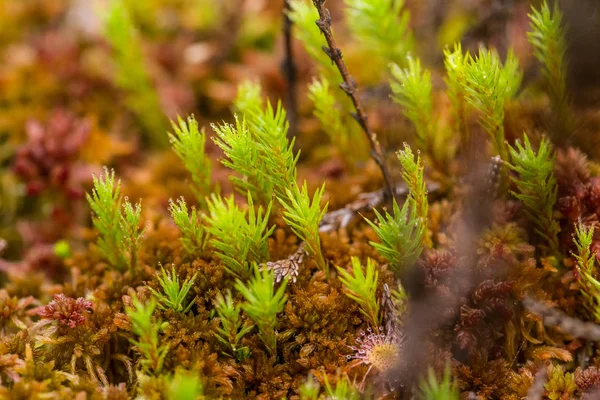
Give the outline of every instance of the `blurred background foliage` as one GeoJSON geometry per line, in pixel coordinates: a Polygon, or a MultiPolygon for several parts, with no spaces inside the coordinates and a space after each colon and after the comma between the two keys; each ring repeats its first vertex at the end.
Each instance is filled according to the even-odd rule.
{"type": "MultiPolygon", "coordinates": [[[[167,119],[194,113],[200,126],[207,126],[207,121],[231,120],[229,109],[239,83],[249,79],[259,81],[269,99],[286,99],[288,86],[281,68],[284,57],[282,1],[250,0],[0,0],[0,235],[12,245],[18,243],[17,220],[54,218],[74,226],[87,216],[83,202],[73,201],[91,187],[90,173],[107,164],[123,176],[136,175],[141,183],[160,180],[166,191],[134,184],[139,194],[162,192],[157,202],[163,205],[170,195],[186,191],[174,179],[183,176],[182,166],[171,162],[173,155],[167,152],[157,158],[154,144],[166,144],[167,119]],[[121,21],[116,21],[111,10],[121,10],[121,21]]],[[[344,52],[344,58],[359,85],[374,130],[390,154],[415,135],[413,129],[389,97],[387,62],[397,62],[404,68],[406,54],[416,54],[432,71],[433,90],[443,87],[443,79],[436,69],[443,67],[443,48],[459,40],[472,53],[481,44],[497,48],[502,59],[511,43],[528,82],[536,74],[529,69],[533,62],[527,39],[529,0],[409,0],[395,3],[395,13],[369,13],[371,20],[357,21],[353,9],[361,5],[359,0],[329,0],[336,36],[344,52]],[[374,36],[372,26],[379,24],[389,27],[374,36]],[[391,49],[383,45],[391,40],[397,44],[391,49]]],[[[312,104],[309,85],[321,71],[330,82],[333,97],[329,103],[347,110],[348,102],[339,90],[327,61],[314,64],[300,42],[292,42],[297,74],[297,111],[303,118],[291,130],[299,133],[296,144],[303,149],[301,159],[335,169],[339,154],[312,114],[312,104]]],[[[567,19],[572,19],[574,48],[594,33],[593,11],[598,8],[590,1],[577,2],[579,11],[569,11],[569,0],[564,0],[567,19]],[[590,11],[584,18],[582,9],[590,11]]],[[[572,59],[568,82],[577,89],[581,88],[581,73],[593,82],[594,70],[579,56],[572,59]]],[[[362,142],[356,126],[343,115],[332,121],[353,140],[362,142]]],[[[585,90],[575,90],[574,101],[594,102],[598,92],[595,85],[586,85],[585,90]]],[[[31,240],[51,241],[62,235],[53,232],[31,240]]],[[[210,142],[208,152],[217,155],[218,151],[210,142]]],[[[300,38],[307,32],[294,29],[294,35],[300,38]]],[[[437,97],[433,99],[437,107],[446,100],[437,97]]],[[[306,27],[313,23],[309,14],[306,27]]]]}

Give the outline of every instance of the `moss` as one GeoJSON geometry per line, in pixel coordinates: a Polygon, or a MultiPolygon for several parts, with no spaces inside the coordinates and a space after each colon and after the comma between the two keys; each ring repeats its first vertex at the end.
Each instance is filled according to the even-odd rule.
{"type": "Polygon", "coordinates": [[[401,400],[438,381],[436,395],[489,399],[521,399],[536,389],[544,399],[592,398],[600,380],[597,339],[589,323],[597,312],[600,242],[600,210],[597,103],[582,109],[568,89],[568,51],[555,53],[545,44],[560,43],[571,22],[567,14],[551,31],[542,29],[559,11],[538,15],[534,44],[542,63],[542,80],[527,72],[519,87],[521,71],[537,69],[526,43],[527,7],[517,5],[502,16],[478,3],[465,10],[459,1],[448,1],[434,10],[427,3],[372,0],[333,2],[291,1],[298,43],[291,46],[297,81],[283,82],[279,70],[279,41],[271,40],[281,18],[281,2],[264,2],[238,8],[235,2],[201,1],[202,10],[219,11],[214,21],[203,21],[187,2],[149,1],[146,7],[123,1],[140,29],[134,58],[144,59],[144,88],[132,87],[138,66],[125,73],[106,67],[115,61],[95,27],[93,11],[83,2],[27,0],[0,3],[0,374],[0,398],[191,398],[314,399],[337,395],[401,400]],[[122,181],[122,203],[142,201],[143,210],[108,204],[114,215],[110,240],[101,245],[83,196],[106,164],[122,181]],[[255,215],[263,204],[264,233],[237,262],[245,273],[232,274],[232,253],[223,247],[243,244],[254,231],[217,225],[204,207],[217,192],[231,203],[222,214],[255,215]],[[180,141],[177,153],[149,146],[148,138],[165,143],[169,135],[157,128],[164,119],[196,114],[191,142],[180,141]],[[477,21],[485,10],[488,19],[470,29],[461,46],[445,52],[447,72],[442,65],[445,51],[437,46],[437,21],[477,21]],[[364,220],[377,221],[419,226],[418,251],[399,262],[379,245],[401,249],[409,242],[364,220]],[[527,304],[532,297],[544,308],[562,310],[564,320],[555,321],[527,304]],[[237,317],[230,330],[218,299],[226,298],[237,317]],[[174,223],[168,205],[183,196],[186,206],[174,223]],[[199,132],[219,121],[217,145],[199,132]],[[487,44],[477,57],[465,53],[473,39],[487,44]],[[228,132],[231,107],[238,112],[239,127],[228,132]],[[136,88],[151,102],[145,105],[131,103],[136,88]],[[309,57],[315,57],[322,76],[309,90],[315,70],[309,57]],[[180,297],[166,293],[165,285],[177,289],[189,283],[180,297]],[[292,92],[297,101],[269,107],[292,92]],[[573,235],[585,229],[589,237],[574,244],[573,235]],[[352,265],[371,270],[370,277],[361,277],[352,265]],[[249,77],[256,83],[244,86],[236,100],[237,87],[249,77]],[[147,347],[150,342],[165,359],[154,357],[147,347]],[[390,73],[382,59],[401,65],[390,73]],[[393,37],[405,38],[391,47],[384,45],[393,37]],[[391,89],[400,100],[402,107],[391,103],[391,89]],[[516,57],[499,57],[513,47],[516,57]],[[405,152],[400,164],[395,153],[401,147],[405,152]],[[392,27],[379,21],[404,22],[392,27]],[[465,59],[453,67],[452,58],[465,59]]]}

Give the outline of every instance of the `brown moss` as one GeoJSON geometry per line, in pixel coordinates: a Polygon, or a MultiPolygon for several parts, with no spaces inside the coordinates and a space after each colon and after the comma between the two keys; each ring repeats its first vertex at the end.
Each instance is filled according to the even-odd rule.
{"type": "Polygon", "coordinates": [[[503,398],[510,394],[511,375],[510,367],[507,361],[500,359],[489,361],[484,357],[478,357],[468,366],[463,364],[458,366],[455,371],[461,390],[467,392],[473,392],[477,399],[503,398]]]}

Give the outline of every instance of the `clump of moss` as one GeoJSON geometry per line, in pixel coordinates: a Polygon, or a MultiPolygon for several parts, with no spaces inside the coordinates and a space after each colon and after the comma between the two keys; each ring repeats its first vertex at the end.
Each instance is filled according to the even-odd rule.
{"type": "MultiPolygon", "coordinates": [[[[487,46],[472,51],[468,38],[483,31],[474,25],[462,42],[444,50],[420,29],[431,24],[429,6],[390,0],[286,1],[283,11],[275,1],[239,9],[236,2],[197,2],[215,21],[197,18],[187,2],[114,0],[96,27],[62,26],[77,15],[94,16],[86,4],[34,0],[0,8],[0,53],[7,62],[0,70],[0,265],[0,395],[27,398],[250,398],[257,399],[400,398],[593,398],[600,379],[597,351],[600,284],[597,259],[600,252],[600,170],[594,156],[568,145],[575,120],[590,130],[590,144],[598,137],[593,120],[573,103],[567,89],[567,22],[558,8],[545,2],[530,11],[530,33],[514,40],[533,45],[528,50],[497,37],[480,38],[487,46]],[[274,58],[278,18],[284,14],[285,91],[274,58]],[[541,63],[541,85],[532,85],[535,75],[520,72],[531,65],[531,55],[541,63]],[[424,49],[437,53],[445,68],[439,68],[424,49]],[[307,67],[311,57],[317,64],[317,76],[307,67]],[[307,52],[293,45],[293,33],[307,52]],[[251,81],[241,71],[254,71],[251,81]],[[550,111],[556,118],[540,121],[550,111]],[[168,117],[176,119],[168,133],[168,117]],[[575,359],[588,363],[576,369],[575,359]]],[[[465,30],[472,17],[457,5],[437,33],[465,30]]]]}

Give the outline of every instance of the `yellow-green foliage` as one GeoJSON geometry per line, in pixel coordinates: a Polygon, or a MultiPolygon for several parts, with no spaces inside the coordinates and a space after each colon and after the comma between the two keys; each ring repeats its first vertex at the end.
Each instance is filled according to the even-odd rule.
{"type": "Polygon", "coordinates": [[[219,293],[215,300],[215,310],[219,318],[221,326],[217,330],[216,337],[221,343],[229,348],[232,356],[242,359],[249,357],[249,349],[245,346],[240,346],[240,342],[243,337],[253,329],[254,325],[248,321],[242,323],[241,308],[239,304],[235,305],[229,289],[224,296],[219,293]]]}
{"type": "Polygon", "coordinates": [[[240,86],[235,103],[235,109],[243,115],[243,119],[236,118],[236,124],[212,125],[216,133],[215,143],[224,151],[227,159],[222,161],[224,165],[238,172],[242,177],[231,177],[234,184],[239,191],[243,193],[250,191],[252,197],[265,207],[274,195],[281,197],[286,195],[286,190],[292,188],[296,181],[296,165],[299,154],[294,155],[293,148],[294,140],[288,142],[287,135],[288,127],[285,111],[279,102],[275,110],[269,101],[264,107],[259,85],[248,82],[240,86]]]}
{"type": "Polygon", "coordinates": [[[203,383],[198,375],[197,371],[189,371],[178,369],[169,384],[167,400],[200,400],[205,398],[201,396],[203,392],[203,383]]]}
{"type": "Polygon", "coordinates": [[[169,133],[169,138],[174,151],[180,158],[191,175],[193,184],[191,186],[200,204],[205,204],[205,197],[209,195],[212,191],[211,172],[211,163],[205,152],[206,135],[203,129],[200,130],[197,122],[193,116],[189,116],[186,121],[178,117],[177,124],[172,120],[172,125],[173,133],[169,133]]]}
{"type": "Polygon", "coordinates": [[[324,184],[320,189],[316,190],[311,201],[305,181],[301,189],[295,183],[291,189],[286,190],[286,197],[282,197],[278,199],[284,210],[283,218],[286,223],[306,244],[307,249],[311,255],[315,256],[317,264],[323,271],[328,272],[328,265],[322,254],[319,232],[319,224],[325,213],[327,208],[327,204],[321,207],[321,201],[325,188],[324,184]]]}
{"type": "Polygon", "coordinates": [[[187,205],[184,199],[180,198],[177,202],[170,200],[169,205],[169,209],[171,217],[181,232],[181,236],[180,240],[187,253],[191,255],[197,255],[203,251],[207,242],[207,234],[204,228],[199,222],[197,212],[195,207],[192,207],[190,215],[187,205]]]}
{"type": "Polygon", "coordinates": [[[310,372],[305,382],[300,385],[298,390],[300,395],[300,400],[318,400],[320,389],[320,385],[318,381],[314,377],[310,372]]]}
{"type": "Polygon", "coordinates": [[[312,1],[304,0],[291,0],[289,16],[297,28],[294,31],[295,36],[303,43],[304,47],[313,60],[315,60],[319,66],[321,73],[329,80],[339,80],[339,73],[336,68],[322,48],[326,42],[315,22],[319,19],[319,15],[315,7],[313,6],[312,1]]]}
{"type": "Polygon", "coordinates": [[[466,63],[469,59],[469,54],[464,54],[460,43],[456,43],[452,51],[448,47],[444,51],[444,63],[447,74],[445,80],[447,87],[447,94],[450,101],[455,130],[458,132],[461,140],[461,145],[464,149],[468,145],[470,137],[467,118],[466,87],[465,75],[466,63]]]}
{"type": "Polygon", "coordinates": [[[585,307],[591,317],[598,323],[600,323],[600,281],[597,280],[597,269],[595,263],[596,254],[592,253],[591,248],[594,232],[594,226],[587,228],[579,223],[576,227],[575,234],[573,240],[577,248],[577,253],[572,253],[576,260],[576,267],[580,277],[579,283],[581,292],[585,300],[585,307]]]}
{"type": "Polygon", "coordinates": [[[368,223],[376,233],[381,243],[369,242],[381,255],[389,261],[393,271],[398,272],[406,269],[412,267],[423,251],[423,246],[424,226],[419,219],[416,213],[416,209],[412,202],[406,201],[401,209],[394,198],[392,214],[385,212],[385,216],[374,210],[377,219],[377,223],[367,220],[368,223]]]}
{"type": "Polygon", "coordinates": [[[551,11],[546,0],[543,0],[539,10],[533,7],[529,16],[532,30],[528,33],[528,39],[534,49],[534,55],[542,65],[542,72],[547,85],[552,107],[553,114],[562,129],[561,135],[568,134],[567,129],[572,123],[566,91],[566,78],[567,70],[565,29],[562,22],[563,18],[556,0],[551,11]]]}
{"type": "Polygon", "coordinates": [[[560,231],[559,222],[553,217],[553,210],[556,200],[558,187],[553,173],[555,156],[550,143],[547,139],[543,138],[536,153],[533,149],[526,134],[524,134],[524,144],[517,140],[515,147],[510,147],[511,163],[510,168],[518,174],[512,178],[519,190],[510,192],[523,203],[527,216],[535,226],[535,230],[544,241],[544,245],[552,256],[559,254],[558,235],[560,231]]]}
{"type": "Polygon", "coordinates": [[[287,298],[285,291],[288,282],[285,279],[276,292],[274,286],[274,276],[272,271],[264,268],[261,271],[255,263],[254,268],[254,276],[247,284],[238,279],[235,286],[247,301],[242,304],[242,308],[247,315],[254,321],[259,330],[259,336],[267,348],[271,355],[275,355],[277,338],[275,328],[277,321],[277,314],[283,311],[287,298]]]}
{"type": "Polygon", "coordinates": [[[574,393],[577,389],[574,374],[569,372],[565,372],[562,366],[557,364],[552,364],[547,367],[547,381],[544,385],[544,389],[546,390],[546,395],[548,399],[552,400],[569,399],[573,398],[574,393]]]}
{"type": "Polygon", "coordinates": [[[235,0],[153,0],[123,0],[135,23],[144,31],[156,36],[164,36],[172,34],[173,29],[181,27],[196,31],[204,31],[216,29],[221,26],[231,9],[236,6],[235,0]]]}
{"type": "Polygon", "coordinates": [[[230,179],[237,190],[241,193],[250,192],[253,198],[258,200],[260,204],[266,204],[272,196],[272,185],[267,177],[260,173],[258,169],[260,153],[258,149],[254,146],[253,137],[247,124],[244,117],[235,116],[235,124],[224,123],[220,125],[213,124],[212,127],[217,136],[213,138],[214,142],[222,149],[226,157],[221,160],[222,164],[238,173],[242,176],[230,176],[230,179]]]}
{"type": "Polygon", "coordinates": [[[142,303],[135,297],[132,299],[133,307],[126,308],[126,312],[131,322],[131,330],[138,339],[131,339],[131,341],[136,347],[141,356],[140,363],[142,367],[142,371],[147,374],[150,373],[158,374],[161,372],[165,358],[169,350],[169,344],[159,344],[159,333],[163,326],[162,321],[152,317],[157,305],[156,299],[152,297],[147,304],[142,303]]]}
{"type": "Polygon", "coordinates": [[[380,57],[387,63],[392,62],[399,64],[404,64],[406,55],[413,49],[413,42],[412,35],[409,29],[409,13],[403,9],[405,0],[343,0],[346,6],[344,10],[348,26],[354,37],[367,51],[380,57]]]}
{"type": "MultiPolygon", "coordinates": [[[[234,112],[246,115],[252,115],[252,124],[254,129],[260,129],[264,112],[263,108],[262,89],[259,83],[251,81],[245,81],[238,86],[237,94],[233,104],[234,112]]],[[[278,125],[277,124],[276,129],[282,129],[284,128],[278,125]]]]}
{"type": "Polygon", "coordinates": [[[506,102],[514,96],[519,88],[523,74],[519,70],[519,63],[512,50],[509,50],[505,63],[501,63],[498,53],[494,50],[490,50],[481,48],[477,58],[467,57],[464,79],[459,80],[463,85],[467,102],[479,112],[479,119],[491,138],[497,153],[504,161],[508,160],[508,153],[504,138],[504,115],[506,102]]]}
{"type": "Polygon", "coordinates": [[[444,372],[441,382],[440,380],[439,382],[432,367],[428,368],[427,380],[423,379],[420,384],[421,394],[419,399],[424,400],[460,400],[460,393],[456,385],[452,383],[452,370],[450,364],[447,362],[444,372]]]}
{"type": "Polygon", "coordinates": [[[134,207],[127,199],[123,199],[120,193],[120,180],[115,181],[115,174],[105,169],[104,175],[99,177],[93,177],[94,187],[91,194],[86,194],[87,200],[93,212],[92,221],[99,234],[97,245],[100,252],[106,259],[112,267],[122,270],[126,268],[133,269],[137,263],[137,257],[144,231],[139,228],[141,216],[141,207],[139,203],[134,207]]]}
{"type": "Polygon", "coordinates": [[[429,205],[427,195],[426,183],[424,177],[424,163],[417,151],[416,159],[411,149],[407,144],[404,144],[404,149],[399,151],[397,154],[403,169],[402,177],[409,190],[407,201],[413,208],[423,233],[422,240],[424,246],[431,247],[430,233],[427,227],[429,205]]]}
{"type": "Polygon", "coordinates": [[[367,221],[380,239],[382,243],[370,242],[389,262],[393,270],[397,272],[412,267],[423,251],[424,246],[431,247],[431,241],[427,227],[428,215],[428,206],[427,191],[424,176],[424,165],[419,155],[415,158],[409,146],[405,144],[404,150],[398,151],[398,156],[403,168],[403,178],[409,190],[409,194],[401,209],[394,198],[393,203],[393,215],[386,211],[384,216],[375,210],[378,223],[367,221]]]}
{"type": "Polygon", "coordinates": [[[347,149],[350,141],[349,136],[349,132],[343,120],[340,110],[336,104],[336,100],[331,91],[329,80],[323,76],[318,79],[314,79],[308,88],[309,92],[308,96],[314,105],[314,114],[321,123],[325,131],[329,136],[332,142],[341,149],[347,149]]]}
{"type": "MultiPolygon", "coordinates": [[[[390,62],[404,65],[406,56],[414,47],[413,36],[409,28],[409,12],[404,10],[404,0],[344,0],[344,11],[350,32],[361,53],[370,58],[375,65],[385,65],[390,62]]],[[[323,50],[323,46],[327,44],[315,22],[319,19],[319,15],[311,0],[291,0],[289,16],[296,26],[295,35],[300,40],[311,57],[319,65],[320,73],[331,82],[339,82],[339,73],[327,54],[323,50]]],[[[383,73],[378,68],[374,68],[369,71],[370,76],[377,77],[383,73]]],[[[335,92],[336,97],[342,93],[335,92]]]]}
{"type": "Polygon", "coordinates": [[[439,125],[437,118],[433,111],[433,99],[431,74],[429,70],[421,68],[420,59],[407,56],[408,64],[404,70],[395,64],[391,64],[392,79],[390,83],[393,100],[402,106],[403,113],[414,125],[416,129],[416,147],[425,153],[438,170],[445,171],[451,158],[454,154],[455,147],[452,143],[452,136],[454,132],[439,125]]]}
{"type": "Polygon", "coordinates": [[[428,153],[432,152],[436,133],[436,127],[433,115],[433,107],[431,73],[427,70],[422,70],[420,60],[412,57],[408,57],[408,68],[402,69],[396,64],[391,64],[391,72],[394,79],[390,84],[393,93],[392,97],[394,101],[402,106],[404,114],[415,125],[417,136],[417,147],[422,150],[428,153]]]}
{"type": "Polygon", "coordinates": [[[161,8],[161,0],[147,0],[143,1],[129,0],[122,0],[122,7],[126,8],[133,23],[144,29],[149,29],[156,30],[156,20],[161,8]]]}
{"type": "Polygon", "coordinates": [[[368,144],[363,133],[354,121],[348,121],[351,117],[349,113],[342,112],[342,105],[336,98],[331,87],[328,79],[323,75],[318,79],[314,79],[308,88],[309,92],[308,96],[314,105],[314,114],[321,123],[323,130],[327,133],[330,138],[332,143],[339,149],[341,155],[345,160],[347,165],[352,168],[355,162],[361,160],[365,160],[368,156],[368,144]]]}
{"type": "Polygon", "coordinates": [[[93,212],[92,220],[95,227],[99,234],[97,245],[100,251],[107,259],[112,266],[121,267],[126,263],[120,250],[123,236],[120,221],[120,208],[122,199],[120,193],[120,180],[115,181],[114,170],[109,173],[106,169],[103,177],[93,177],[94,187],[91,195],[86,193],[86,198],[93,212]]]}
{"type": "Polygon", "coordinates": [[[142,240],[145,230],[139,228],[141,217],[141,203],[137,203],[134,207],[125,197],[123,204],[123,209],[120,218],[120,222],[122,234],[121,238],[123,245],[120,253],[127,256],[126,263],[129,269],[133,269],[137,264],[137,259],[138,253],[141,247],[142,240]]]}
{"type": "Polygon", "coordinates": [[[214,194],[208,202],[208,215],[204,217],[208,225],[206,229],[211,236],[210,244],[214,249],[216,255],[223,263],[226,270],[237,277],[245,279],[251,275],[251,266],[253,262],[261,263],[267,261],[269,256],[268,238],[272,233],[275,227],[268,228],[268,217],[270,213],[272,202],[269,203],[264,214],[262,206],[255,211],[252,198],[248,193],[248,208],[240,209],[235,203],[233,195],[227,198],[214,194]]]}
{"type": "Polygon", "coordinates": [[[117,86],[125,92],[125,103],[136,116],[142,125],[144,134],[150,143],[157,146],[166,146],[168,142],[164,134],[167,127],[167,120],[163,113],[158,96],[146,68],[140,40],[126,6],[122,0],[111,0],[104,18],[104,33],[108,41],[112,45],[116,80],[117,86]]]}
{"type": "Polygon", "coordinates": [[[361,397],[360,393],[356,387],[349,379],[346,375],[338,375],[336,381],[335,385],[329,382],[326,373],[323,376],[325,387],[326,399],[331,399],[359,400],[361,397]]]}
{"type": "Polygon", "coordinates": [[[162,293],[152,288],[148,288],[151,292],[158,300],[158,307],[164,310],[170,309],[176,312],[187,313],[194,303],[192,301],[186,304],[186,298],[196,278],[197,274],[194,274],[190,279],[186,279],[181,285],[179,277],[176,273],[173,265],[170,273],[161,267],[161,272],[157,275],[157,279],[162,289],[162,293]]]}
{"type": "Polygon", "coordinates": [[[381,320],[379,311],[380,307],[379,300],[376,295],[378,279],[378,273],[375,262],[371,259],[367,259],[367,264],[364,272],[359,258],[351,257],[352,269],[352,275],[343,268],[337,267],[338,274],[342,283],[347,290],[346,295],[358,303],[362,314],[368,319],[373,329],[377,329],[380,325],[381,320]]]}

